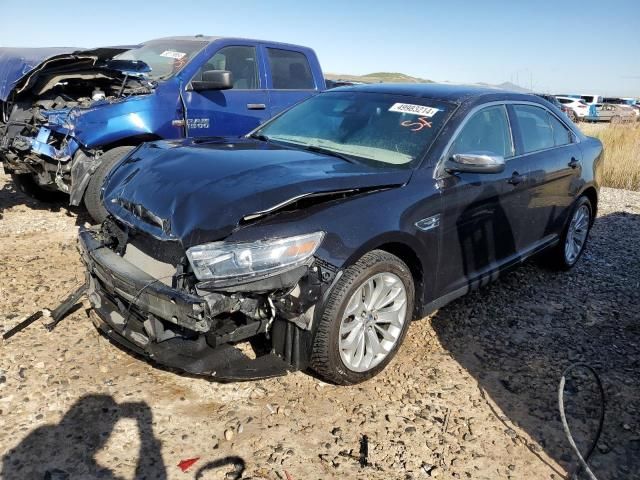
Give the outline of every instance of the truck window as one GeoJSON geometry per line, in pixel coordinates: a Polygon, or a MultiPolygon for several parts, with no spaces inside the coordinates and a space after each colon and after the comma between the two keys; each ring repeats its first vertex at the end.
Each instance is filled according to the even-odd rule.
{"type": "Polygon", "coordinates": [[[267,48],[269,63],[271,71],[272,85],[274,89],[315,89],[315,85],[309,64],[305,55],[299,52],[272,48],[267,48]]]}
{"type": "Polygon", "coordinates": [[[192,80],[200,80],[202,76],[202,72],[210,70],[226,70],[232,73],[233,89],[255,89],[259,88],[259,81],[258,70],[255,47],[245,46],[227,46],[220,50],[210,58],[196,74],[192,80]]]}

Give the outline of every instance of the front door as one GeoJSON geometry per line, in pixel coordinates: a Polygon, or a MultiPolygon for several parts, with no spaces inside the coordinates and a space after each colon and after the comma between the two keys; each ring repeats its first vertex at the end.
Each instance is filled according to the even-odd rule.
{"type": "Polygon", "coordinates": [[[526,180],[528,169],[526,162],[515,156],[511,130],[505,105],[492,105],[484,108],[471,115],[455,139],[446,155],[447,159],[457,153],[485,153],[505,157],[506,169],[500,173],[458,173],[444,176],[438,180],[442,197],[443,210],[441,220],[441,258],[438,273],[438,290],[440,296],[488,280],[498,267],[515,258],[524,245],[520,229],[520,224],[528,203],[526,180]]]}
{"type": "Polygon", "coordinates": [[[269,101],[261,66],[258,60],[257,48],[253,45],[233,45],[222,48],[211,57],[192,79],[199,79],[205,70],[226,70],[232,73],[233,88],[226,90],[194,91],[186,90],[185,97],[188,136],[193,137],[216,136],[239,136],[247,133],[269,118],[269,101]]]}

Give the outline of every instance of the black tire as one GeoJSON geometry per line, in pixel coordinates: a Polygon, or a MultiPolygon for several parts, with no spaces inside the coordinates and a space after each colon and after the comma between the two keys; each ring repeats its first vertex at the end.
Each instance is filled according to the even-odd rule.
{"type": "Polygon", "coordinates": [[[570,109],[568,112],[569,119],[574,123],[578,123],[579,119],[577,115],[574,111],[570,109]]]}
{"type": "Polygon", "coordinates": [[[43,202],[50,203],[68,202],[68,196],[63,192],[51,189],[47,189],[39,185],[32,174],[11,174],[12,181],[18,190],[30,197],[43,202]]]}
{"type": "Polygon", "coordinates": [[[413,316],[415,291],[413,277],[407,265],[397,257],[387,252],[379,250],[375,250],[366,254],[353,265],[345,270],[342,276],[329,294],[325,307],[321,314],[314,340],[311,361],[311,368],[325,379],[333,383],[343,385],[352,385],[366,380],[373,377],[386,367],[395,355],[407,332],[413,316]],[[349,369],[341,359],[339,348],[340,328],[343,313],[349,300],[356,290],[367,280],[376,274],[387,272],[392,273],[399,277],[405,287],[407,304],[404,323],[395,344],[384,359],[378,364],[372,368],[363,372],[357,372],[349,369]]]}
{"type": "Polygon", "coordinates": [[[580,196],[575,202],[567,219],[566,224],[560,237],[560,242],[548,252],[544,259],[544,263],[551,269],[565,271],[569,270],[574,267],[584,252],[586,248],[588,241],[591,227],[593,223],[593,207],[587,196],[580,196]],[[573,218],[578,209],[583,206],[587,206],[589,213],[589,218],[587,234],[585,240],[579,253],[573,261],[569,262],[565,254],[565,246],[573,218]]]}
{"type": "Polygon", "coordinates": [[[102,223],[107,218],[107,212],[103,205],[101,197],[101,190],[105,179],[115,164],[134,148],[133,146],[123,146],[111,149],[104,153],[100,158],[100,164],[92,175],[87,186],[84,196],[84,203],[87,210],[91,217],[98,223],[102,223]]]}

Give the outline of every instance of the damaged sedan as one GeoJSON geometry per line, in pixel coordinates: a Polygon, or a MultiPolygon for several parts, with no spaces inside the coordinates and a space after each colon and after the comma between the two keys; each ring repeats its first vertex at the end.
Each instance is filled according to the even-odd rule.
{"type": "Polygon", "coordinates": [[[306,368],[337,384],[354,384],[370,378],[384,369],[398,351],[411,322],[497,277],[500,273],[543,251],[554,268],[569,269],[580,259],[596,214],[602,147],[598,140],[584,136],[560,111],[537,97],[491,89],[445,85],[389,85],[341,87],[304,101],[244,137],[161,141],[143,144],[121,161],[106,178],[103,200],[109,216],[102,225],[80,231],[79,245],[87,270],[87,285],[95,326],[115,342],[164,366],[223,379],[244,379],[266,377],[306,368]]]}
{"type": "Polygon", "coordinates": [[[197,35],[188,37],[170,37],[152,40],[136,46],[110,47],[88,50],[66,49],[0,49],[0,159],[5,170],[22,191],[43,201],[58,199],[61,193],[66,194],[71,205],[84,204],[92,217],[100,223],[107,215],[99,199],[103,181],[112,166],[135,147],[145,141],[218,135],[243,135],[282,110],[324,89],[324,79],[315,53],[307,47],[265,41],[197,35]]]}

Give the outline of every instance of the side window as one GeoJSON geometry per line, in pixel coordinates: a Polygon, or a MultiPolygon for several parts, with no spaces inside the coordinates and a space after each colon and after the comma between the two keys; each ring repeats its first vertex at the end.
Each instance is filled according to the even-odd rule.
{"type": "Polygon", "coordinates": [[[554,136],[547,111],[543,108],[526,105],[515,105],[514,108],[516,116],[520,129],[522,138],[524,153],[528,153],[553,147],[555,146],[554,136]]]}
{"type": "Polygon", "coordinates": [[[569,130],[556,117],[549,113],[548,114],[549,118],[553,132],[555,146],[559,146],[566,145],[572,143],[572,136],[569,130]]]}
{"type": "Polygon", "coordinates": [[[506,108],[502,105],[497,105],[485,108],[475,113],[465,125],[454,142],[450,151],[450,155],[456,154],[473,153],[487,153],[507,158],[513,156],[513,147],[512,140],[506,108]]]}
{"type": "Polygon", "coordinates": [[[305,55],[299,52],[271,48],[267,48],[269,64],[271,72],[272,82],[274,89],[315,89],[315,85],[309,64],[305,55]]]}
{"type": "Polygon", "coordinates": [[[233,86],[234,89],[259,89],[258,70],[255,47],[245,46],[228,46],[221,49],[208,60],[193,78],[195,80],[199,80],[202,76],[202,72],[210,70],[226,70],[232,72],[233,86]]]}

